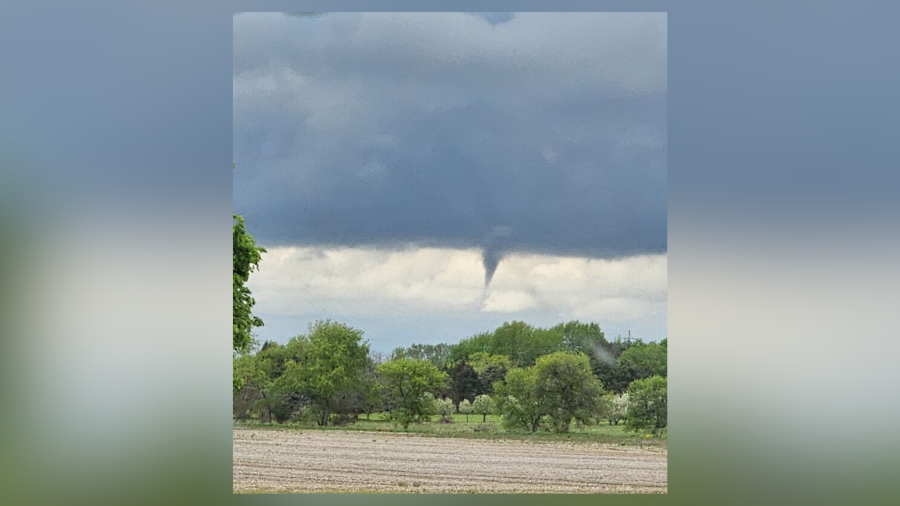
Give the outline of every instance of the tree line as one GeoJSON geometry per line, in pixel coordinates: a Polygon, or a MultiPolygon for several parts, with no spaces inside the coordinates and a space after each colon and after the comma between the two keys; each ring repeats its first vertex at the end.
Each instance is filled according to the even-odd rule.
{"type": "Polygon", "coordinates": [[[437,414],[446,422],[453,413],[481,415],[500,414],[504,427],[515,430],[568,432],[573,422],[586,425],[603,421],[618,425],[622,420],[630,431],[658,431],[666,426],[667,342],[607,340],[598,324],[574,321],[543,329],[516,321],[504,324],[492,332],[481,333],[454,344],[415,345],[395,349],[387,356],[371,351],[362,331],[334,321],[318,321],[309,326],[309,333],[292,338],[285,344],[267,342],[238,354],[234,361],[234,417],[239,420],[257,419],[264,422],[286,422],[315,423],[322,426],[345,423],[383,411],[400,426],[427,421],[437,414]]]}

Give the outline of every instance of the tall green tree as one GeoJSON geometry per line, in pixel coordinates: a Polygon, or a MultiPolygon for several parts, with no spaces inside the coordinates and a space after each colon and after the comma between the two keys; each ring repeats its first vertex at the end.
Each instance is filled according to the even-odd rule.
{"type": "Polygon", "coordinates": [[[243,217],[233,213],[233,352],[238,353],[244,353],[248,350],[252,341],[251,334],[252,328],[263,326],[263,320],[251,313],[255,302],[250,291],[246,284],[251,273],[258,268],[261,256],[266,250],[257,246],[253,238],[247,231],[243,217]]]}
{"type": "Polygon", "coordinates": [[[380,365],[378,369],[388,389],[393,402],[399,409],[397,419],[405,429],[412,422],[425,419],[430,413],[430,399],[426,399],[426,394],[433,394],[442,390],[447,380],[447,375],[428,361],[419,359],[400,358],[380,365]]]}
{"type": "Polygon", "coordinates": [[[547,404],[547,413],[553,424],[553,428],[559,432],[568,432],[573,419],[586,424],[590,423],[604,394],[601,384],[593,375],[588,357],[582,353],[577,355],[567,352],[558,352],[538,358],[534,367],[536,371],[535,397],[542,399],[547,404]]]}
{"type": "Polygon", "coordinates": [[[461,340],[456,344],[450,346],[449,355],[449,361],[455,363],[467,361],[470,356],[479,352],[488,352],[493,336],[491,332],[483,332],[461,340]]]}
{"type": "Polygon", "coordinates": [[[526,323],[519,321],[515,321],[505,323],[494,331],[489,348],[490,353],[496,355],[505,355],[509,357],[515,365],[520,367],[530,365],[526,355],[530,355],[531,346],[527,346],[533,341],[534,328],[526,323]]]}
{"type": "Polygon", "coordinates": [[[366,380],[364,376],[368,365],[369,344],[362,339],[363,332],[343,324],[327,320],[314,322],[310,327],[308,351],[303,363],[291,362],[282,377],[282,391],[287,390],[304,393],[316,408],[320,410],[320,425],[327,426],[330,416],[339,405],[348,405],[346,401],[357,394],[366,380]]]}
{"type": "Polygon", "coordinates": [[[491,355],[503,355],[509,357],[513,365],[520,367],[526,367],[534,364],[537,357],[564,349],[562,331],[558,328],[537,328],[520,321],[505,322],[491,333],[484,333],[465,339],[450,347],[448,359],[450,362],[469,361],[475,354],[484,353],[491,355]]]}
{"type": "Polygon", "coordinates": [[[562,334],[562,343],[564,348],[574,353],[583,353],[590,356],[595,353],[598,348],[608,346],[608,343],[603,332],[597,323],[584,323],[576,320],[561,324],[552,328],[562,334]]]}
{"type": "Polygon", "coordinates": [[[617,360],[620,368],[629,373],[632,379],[642,379],[657,375],[665,377],[667,374],[667,341],[663,343],[644,343],[639,341],[624,350],[617,360]]]}
{"type": "Polygon", "coordinates": [[[604,388],[608,391],[616,394],[620,394],[626,392],[629,385],[633,378],[630,372],[622,369],[614,358],[610,358],[610,355],[598,354],[590,358],[594,375],[599,379],[604,388]]]}
{"type": "Polygon", "coordinates": [[[539,357],[556,352],[564,350],[563,339],[563,333],[556,329],[535,328],[532,333],[531,337],[523,339],[519,346],[519,353],[518,364],[521,366],[528,366],[534,364],[539,357]]]}
{"type": "Polygon", "coordinates": [[[537,370],[533,367],[527,368],[515,368],[508,371],[503,382],[497,382],[494,386],[495,400],[502,416],[503,424],[507,429],[522,429],[536,432],[540,425],[542,419],[547,413],[546,399],[535,396],[537,380],[537,370]]]}
{"type": "Polygon", "coordinates": [[[470,362],[477,375],[478,381],[478,391],[476,395],[486,394],[491,396],[494,393],[493,386],[496,382],[503,380],[507,372],[511,367],[511,361],[509,357],[504,355],[493,355],[483,352],[477,352],[470,356],[470,362]]]}
{"type": "Polygon", "coordinates": [[[404,358],[411,358],[431,361],[437,368],[444,369],[447,367],[450,353],[450,346],[444,343],[435,345],[427,344],[413,344],[408,347],[399,347],[393,350],[391,354],[391,359],[404,358]]]}
{"type": "Polygon", "coordinates": [[[471,402],[478,395],[482,393],[479,381],[479,376],[470,363],[464,362],[458,362],[448,371],[450,382],[450,394],[455,404],[460,405],[465,400],[471,402]]]}

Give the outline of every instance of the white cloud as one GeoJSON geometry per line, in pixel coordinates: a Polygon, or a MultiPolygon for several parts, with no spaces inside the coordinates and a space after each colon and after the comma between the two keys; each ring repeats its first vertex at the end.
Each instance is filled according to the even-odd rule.
{"type": "Polygon", "coordinates": [[[507,291],[501,290],[499,291],[494,291],[488,294],[482,307],[484,311],[506,313],[514,313],[533,308],[536,306],[536,302],[530,294],[519,291],[507,291]]]}
{"type": "Polygon", "coordinates": [[[503,258],[489,290],[483,287],[484,273],[480,251],[472,249],[416,248],[397,250],[353,248],[273,247],[263,258],[260,270],[252,276],[250,284],[257,301],[257,311],[271,315],[294,316],[339,310],[343,314],[374,316],[409,313],[441,315],[495,313],[526,320],[537,313],[558,321],[573,318],[603,322],[624,322],[664,318],[667,292],[667,259],[665,255],[640,256],[609,260],[516,254],[503,258]]]}

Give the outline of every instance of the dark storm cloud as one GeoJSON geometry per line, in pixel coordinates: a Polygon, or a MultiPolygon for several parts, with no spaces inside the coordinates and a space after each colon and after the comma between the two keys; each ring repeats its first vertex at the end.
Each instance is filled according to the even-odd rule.
{"type": "Polygon", "coordinates": [[[249,14],[234,17],[234,158],[239,167],[234,176],[234,210],[245,215],[250,228],[262,244],[402,245],[407,243],[483,247],[488,279],[505,252],[524,251],[603,257],[667,251],[666,78],[666,19],[664,14],[520,14],[511,17],[456,14],[330,14],[313,17],[249,14]]]}

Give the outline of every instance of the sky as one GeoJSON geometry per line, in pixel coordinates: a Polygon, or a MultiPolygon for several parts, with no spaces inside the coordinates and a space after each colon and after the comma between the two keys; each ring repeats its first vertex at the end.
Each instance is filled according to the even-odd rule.
{"type": "Polygon", "coordinates": [[[541,13],[389,13],[298,15],[243,13],[233,18],[233,154],[235,163],[232,209],[245,217],[249,231],[268,252],[250,282],[264,326],[256,331],[260,338],[281,341],[305,332],[309,322],[330,317],[362,329],[374,350],[386,352],[401,344],[452,342],[516,319],[543,326],[574,319],[598,322],[609,338],[627,334],[653,341],[667,337],[667,35],[665,14],[541,13]]]}

